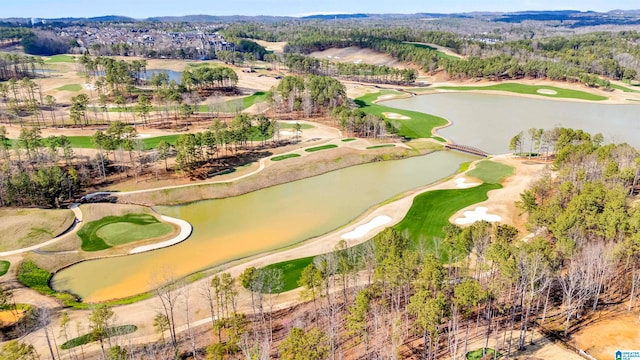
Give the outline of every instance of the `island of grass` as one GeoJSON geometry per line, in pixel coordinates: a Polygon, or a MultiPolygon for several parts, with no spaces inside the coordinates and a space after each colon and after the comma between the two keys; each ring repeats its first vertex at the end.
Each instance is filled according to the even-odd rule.
{"type": "Polygon", "coordinates": [[[356,99],[355,101],[363,112],[385,118],[384,113],[395,113],[408,119],[398,121],[396,120],[388,120],[397,130],[397,134],[408,139],[427,138],[433,138],[432,132],[434,128],[443,126],[448,124],[448,121],[443,118],[419,112],[397,109],[373,103],[381,95],[385,92],[376,93],[368,94],[356,99]]]}
{"type": "MultiPolygon", "coordinates": [[[[130,334],[138,330],[137,326],[133,325],[123,325],[121,326],[110,327],[105,330],[106,336],[104,337],[108,338],[130,334]]],[[[60,347],[61,349],[66,350],[79,346],[87,344],[97,340],[92,337],[92,334],[85,334],[78,337],[71,339],[64,343],[60,347]]]]}
{"type": "MultiPolygon", "coordinates": [[[[280,129],[294,129],[296,124],[294,121],[294,123],[290,122],[279,122],[279,125],[280,129]]],[[[314,128],[314,126],[310,124],[298,123],[300,127],[301,130],[306,130],[314,128]]]]}
{"type": "Polygon", "coordinates": [[[343,142],[349,142],[354,141],[357,139],[355,138],[347,138],[345,139],[340,140],[343,142]]]}
{"type": "Polygon", "coordinates": [[[294,153],[293,153],[291,154],[282,155],[278,156],[275,156],[270,159],[272,161],[281,161],[286,159],[299,157],[302,155],[294,153]]]}
{"type": "Polygon", "coordinates": [[[491,348],[485,348],[484,355],[483,354],[483,348],[481,348],[476,350],[468,352],[466,355],[466,359],[469,360],[480,360],[484,358],[486,358],[487,355],[490,356],[490,359],[494,359],[494,355],[495,353],[495,358],[501,358],[502,354],[498,352],[497,355],[495,350],[491,348]]]}
{"type": "Polygon", "coordinates": [[[552,86],[532,85],[528,85],[516,83],[503,83],[487,86],[441,86],[436,89],[462,91],[479,90],[484,91],[488,90],[509,92],[521,94],[544,96],[548,97],[557,98],[575,99],[593,101],[600,101],[607,100],[607,97],[593,94],[583,91],[567,89],[552,86]]]}
{"type": "Polygon", "coordinates": [[[82,85],[78,84],[67,84],[57,88],[55,89],[59,91],[64,91],[77,92],[81,90],[82,90],[82,85]]]}
{"type": "Polygon", "coordinates": [[[8,271],[10,267],[10,262],[5,260],[0,260],[0,277],[6,274],[8,271]]]}
{"type": "Polygon", "coordinates": [[[620,85],[614,84],[610,84],[610,87],[614,89],[620,90],[624,92],[628,92],[635,93],[640,91],[633,89],[620,85]]]}
{"type": "Polygon", "coordinates": [[[306,152],[315,152],[324,150],[329,149],[337,148],[338,146],[339,145],[331,144],[327,144],[329,145],[324,145],[305,149],[306,152]]]}
{"type": "Polygon", "coordinates": [[[366,147],[366,149],[375,149],[384,148],[395,147],[395,144],[380,144],[382,145],[377,145],[366,147]]]}
{"type": "Polygon", "coordinates": [[[113,246],[121,245],[141,240],[147,239],[158,238],[170,234],[173,230],[172,226],[161,222],[153,216],[149,214],[128,214],[121,216],[108,216],[96,221],[93,221],[86,224],[77,232],[82,241],[82,250],[87,251],[97,251],[107,249],[113,246]]]}

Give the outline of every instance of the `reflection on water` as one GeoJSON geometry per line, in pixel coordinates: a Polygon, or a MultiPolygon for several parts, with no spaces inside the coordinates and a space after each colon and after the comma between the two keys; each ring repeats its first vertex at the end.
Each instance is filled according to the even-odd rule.
{"type": "Polygon", "coordinates": [[[439,93],[383,102],[383,105],[427,113],[443,117],[452,122],[453,126],[438,130],[439,134],[461,144],[476,147],[493,154],[507,153],[509,141],[513,136],[532,127],[548,129],[558,126],[584,130],[591,133],[602,133],[608,142],[626,142],[636,147],[640,147],[640,105],[620,105],[525,98],[521,97],[470,93],[439,93]]]}
{"type": "Polygon", "coordinates": [[[335,171],[311,178],[276,186],[231,198],[203,201],[181,206],[157,208],[161,213],[189,221],[195,227],[192,236],[186,241],[173,247],[146,253],[122,257],[89,261],[75,265],[60,272],[53,279],[53,286],[59,290],[70,290],[86,299],[95,301],[128,296],[149,290],[152,274],[167,267],[178,277],[234,259],[295,243],[330,231],[348,223],[371,207],[398,194],[436,181],[456,171],[459,164],[476,158],[455,152],[438,152],[430,155],[395,161],[366,164],[335,171]]]}

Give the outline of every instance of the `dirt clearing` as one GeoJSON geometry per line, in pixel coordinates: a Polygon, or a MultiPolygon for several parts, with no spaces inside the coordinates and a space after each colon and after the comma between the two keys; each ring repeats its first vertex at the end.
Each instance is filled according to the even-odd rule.
{"type": "Polygon", "coordinates": [[[354,63],[356,64],[361,63],[375,65],[384,65],[404,69],[408,67],[391,56],[368,49],[364,49],[356,47],[349,47],[338,49],[334,48],[312,53],[309,55],[318,59],[328,60],[336,62],[349,63],[354,63]]]}
{"type": "Polygon", "coordinates": [[[70,228],[74,221],[75,217],[72,211],[67,209],[59,210],[27,209],[0,209],[0,252],[13,250],[38,244],[50,240],[70,228]]]}

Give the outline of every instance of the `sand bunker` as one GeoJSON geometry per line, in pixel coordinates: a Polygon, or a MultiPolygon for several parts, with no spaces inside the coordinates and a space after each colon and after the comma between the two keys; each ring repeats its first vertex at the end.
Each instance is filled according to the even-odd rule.
{"type": "Polygon", "coordinates": [[[467,178],[462,177],[454,180],[455,183],[457,188],[467,188],[474,187],[480,185],[480,183],[474,182],[470,183],[466,183],[467,178]]]}
{"type": "Polygon", "coordinates": [[[280,134],[283,135],[287,136],[290,135],[294,135],[294,132],[289,131],[285,130],[280,130],[280,134]]]}
{"type": "Polygon", "coordinates": [[[459,225],[466,225],[474,223],[478,221],[484,220],[490,222],[496,222],[502,219],[499,215],[487,214],[488,208],[484,207],[478,207],[473,211],[466,211],[463,213],[464,217],[456,219],[455,223],[459,225]]]}
{"type": "Polygon", "coordinates": [[[141,139],[145,138],[149,138],[152,136],[149,134],[139,134],[135,137],[137,138],[141,138],[141,139]]]}
{"type": "Polygon", "coordinates": [[[369,222],[363,225],[358,226],[357,228],[350,232],[344,234],[340,237],[345,240],[351,240],[360,238],[366,235],[368,232],[377,227],[389,223],[392,219],[388,216],[377,216],[369,222]]]}
{"type": "Polygon", "coordinates": [[[411,118],[400,114],[388,112],[384,112],[383,115],[388,118],[391,119],[405,120],[409,120],[411,118]]]}
{"type": "Polygon", "coordinates": [[[557,92],[553,90],[549,89],[539,89],[538,88],[537,93],[545,95],[557,95],[557,92]]]}

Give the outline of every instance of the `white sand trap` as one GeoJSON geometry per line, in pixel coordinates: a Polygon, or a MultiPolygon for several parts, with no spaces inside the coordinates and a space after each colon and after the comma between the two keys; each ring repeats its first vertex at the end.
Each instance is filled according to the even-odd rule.
{"type": "Polygon", "coordinates": [[[454,180],[455,184],[456,182],[456,187],[461,189],[466,188],[474,187],[479,185],[481,184],[476,182],[468,183],[466,181],[467,179],[463,177],[461,177],[454,180]]]}
{"type": "Polygon", "coordinates": [[[500,216],[487,213],[488,208],[484,207],[476,207],[475,211],[466,211],[463,213],[465,217],[456,219],[455,223],[459,225],[466,225],[474,223],[478,221],[484,220],[490,222],[496,222],[501,220],[500,216]]]}
{"type": "Polygon", "coordinates": [[[384,100],[393,98],[397,95],[391,94],[388,94],[380,96],[376,99],[379,100],[384,100]]]}
{"type": "Polygon", "coordinates": [[[539,89],[538,88],[537,93],[545,95],[557,95],[557,92],[553,90],[549,89],[539,89]]]}
{"type": "Polygon", "coordinates": [[[377,227],[389,223],[392,219],[388,216],[383,216],[378,216],[373,219],[369,222],[363,225],[358,226],[357,228],[350,232],[344,234],[340,237],[345,240],[351,240],[360,238],[366,235],[368,232],[377,227]]]}
{"type": "Polygon", "coordinates": [[[287,136],[288,135],[292,135],[295,133],[290,131],[284,130],[280,130],[280,134],[283,135],[287,136]]]}
{"type": "Polygon", "coordinates": [[[139,134],[135,137],[140,138],[149,138],[152,136],[149,134],[139,134]]]}
{"type": "Polygon", "coordinates": [[[83,84],[84,89],[89,90],[96,90],[96,87],[92,84],[84,83],[86,84],[83,84]]]}
{"type": "Polygon", "coordinates": [[[384,112],[383,115],[388,118],[391,119],[405,120],[409,120],[411,118],[400,114],[389,112],[384,112]]]}

